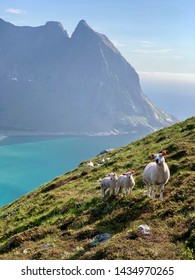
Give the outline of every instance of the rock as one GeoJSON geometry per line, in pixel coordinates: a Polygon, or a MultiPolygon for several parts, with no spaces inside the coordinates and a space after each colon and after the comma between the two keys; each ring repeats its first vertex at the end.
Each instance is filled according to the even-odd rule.
{"type": "Polygon", "coordinates": [[[42,246],[43,251],[44,250],[49,248],[52,247],[52,244],[46,244],[42,246]]]}
{"type": "Polygon", "coordinates": [[[94,247],[97,246],[106,241],[112,236],[110,233],[102,233],[104,234],[99,234],[95,236],[90,244],[90,246],[94,247]]]}
{"type": "Polygon", "coordinates": [[[97,156],[109,153],[113,151],[115,149],[111,148],[109,149],[107,149],[100,152],[97,156]]]}
{"type": "Polygon", "coordinates": [[[146,224],[142,224],[138,226],[139,231],[140,229],[141,234],[145,236],[146,235],[150,235],[150,227],[146,224]]]}
{"type": "Polygon", "coordinates": [[[27,254],[28,253],[28,249],[24,249],[23,252],[23,254],[27,254]]]}

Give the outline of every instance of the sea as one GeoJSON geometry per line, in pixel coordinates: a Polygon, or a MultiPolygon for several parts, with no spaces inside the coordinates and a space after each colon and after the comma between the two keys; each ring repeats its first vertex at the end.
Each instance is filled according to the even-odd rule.
{"type": "Polygon", "coordinates": [[[25,136],[0,136],[0,207],[10,203],[22,196],[30,192],[39,186],[75,168],[83,161],[94,157],[104,150],[120,147],[128,144],[140,138],[142,136],[131,134],[126,134],[122,135],[98,136],[25,136]]]}

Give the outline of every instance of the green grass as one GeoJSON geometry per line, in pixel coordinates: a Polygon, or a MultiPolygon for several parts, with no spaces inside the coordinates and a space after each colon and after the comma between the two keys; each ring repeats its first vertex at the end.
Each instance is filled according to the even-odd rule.
{"type": "MultiPolygon", "coordinates": [[[[0,208],[0,259],[147,259],[194,259],[195,229],[195,216],[194,212],[195,198],[194,188],[195,184],[195,116],[185,121],[160,130],[124,147],[118,148],[109,154],[110,161],[90,169],[87,165],[87,161],[83,162],[75,169],[43,185],[12,203],[0,208]],[[165,187],[163,203],[157,199],[153,200],[146,197],[146,191],[142,181],[143,168],[150,162],[149,154],[158,152],[165,148],[168,154],[166,160],[170,168],[171,174],[170,180],[165,187]],[[136,185],[131,196],[123,197],[121,193],[116,197],[108,197],[104,200],[101,199],[99,180],[111,172],[123,173],[131,168],[136,171],[134,176],[136,185]],[[111,238],[97,246],[90,245],[95,235],[102,233],[111,233],[111,238]],[[151,234],[143,237],[138,230],[138,226],[144,223],[148,224],[151,229],[151,234]]],[[[94,162],[98,162],[102,156],[90,159],[94,162]]]]}

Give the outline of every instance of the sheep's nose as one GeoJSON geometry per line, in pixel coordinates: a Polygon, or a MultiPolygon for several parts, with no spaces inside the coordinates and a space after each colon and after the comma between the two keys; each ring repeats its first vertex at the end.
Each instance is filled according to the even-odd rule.
{"type": "Polygon", "coordinates": [[[159,160],[157,158],[156,161],[157,165],[159,162],[159,160]]]}

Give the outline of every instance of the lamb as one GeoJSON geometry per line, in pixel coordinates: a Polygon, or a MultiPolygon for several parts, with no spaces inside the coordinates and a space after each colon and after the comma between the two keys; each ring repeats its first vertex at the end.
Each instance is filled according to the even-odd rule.
{"type": "Polygon", "coordinates": [[[124,191],[125,195],[133,193],[132,192],[132,190],[135,185],[135,180],[134,182],[133,174],[136,172],[133,170],[129,171],[131,172],[124,173],[124,174],[119,176],[116,184],[115,194],[117,195],[119,191],[119,190],[122,186],[123,189],[123,193],[124,191]]]}
{"type": "Polygon", "coordinates": [[[144,182],[147,186],[147,195],[149,198],[151,194],[153,199],[155,198],[155,193],[156,185],[160,185],[160,194],[159,198],[162,202],[163,198],[163,192],[165,184],[167,183],[170,177],[170,173],[169,168],[166,162],[164,156],[167,154],[165,149],[163,151],[157,154],[150,154],[150,157],[154,159],[155,161],[148,164],[145,168],[143,174],[143,180],[144,182]],[[150,189],[150,185],[152,185],[151,192],[150,189]]]}
{"type": "Polygon", "coordinates": [[[101,190],[102,198],[106,197],[105,196],[106,191],[109,190],[110,190],[110,196],[113,195],[116,187],[116,182],[118,178],[116,173],[112,173],[110,174],[106,177],[100,180],[101,184],[101,190]]]}

